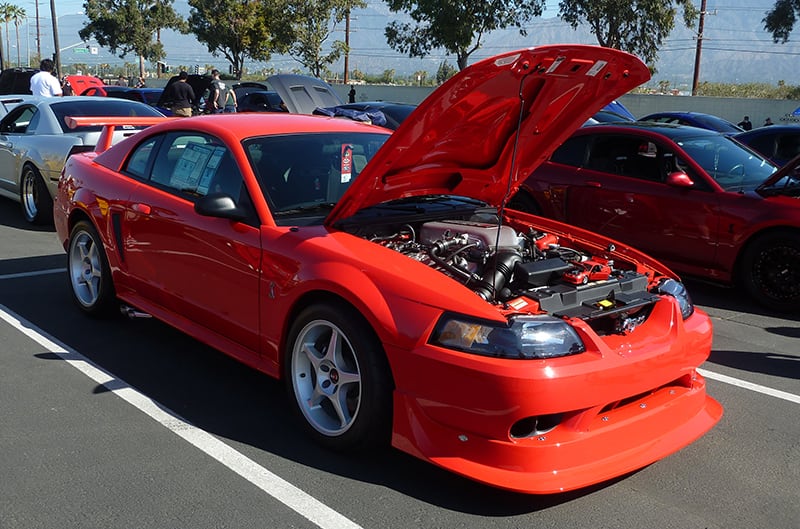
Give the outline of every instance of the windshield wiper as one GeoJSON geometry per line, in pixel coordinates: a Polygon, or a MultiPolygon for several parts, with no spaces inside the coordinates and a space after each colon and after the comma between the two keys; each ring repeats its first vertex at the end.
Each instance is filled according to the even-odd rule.
{"type": "Polygon", "coordinates": [[[335,205],[335,203],[320,203],[318,204],[313,204],[295,207],[290,209],[276,211],[274,215],[279,216],[290,215],[300,213],[306,213],[318,211],[328,210],[332,209],[335,205]]]}

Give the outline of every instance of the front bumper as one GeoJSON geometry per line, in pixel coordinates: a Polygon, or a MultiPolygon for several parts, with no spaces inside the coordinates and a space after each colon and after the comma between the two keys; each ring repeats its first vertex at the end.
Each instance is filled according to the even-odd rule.
{"type": "MultiPolygon", "coordinates": [[[[722,406],[706,394],[705,380],[695,370],[709,356],[711,344],[711,324],[706,314],[699,310],[684,322],[678,313],[653,315],[655,325],[643,326],[627,342],[624,337],[593,338],[584,354],[545,360],[500,360],[455,353],[426,345],[414,351],[389,351],[395,379],[393,446],[465,477],[501,488],[527,493],[554,493],[586,487],[635,471],[683,448],[712,428],[722,418],[722,406]],[[536,423],[536,417],[546,417],[547,429],[518,427],[536,423]]],[[[659,312],[668,310],[668,304],[661,304],[659,312]]]]}

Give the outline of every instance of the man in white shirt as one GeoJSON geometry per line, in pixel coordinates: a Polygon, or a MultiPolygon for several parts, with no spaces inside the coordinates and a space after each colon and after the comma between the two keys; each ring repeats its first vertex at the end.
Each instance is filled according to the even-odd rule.
{"type": "Polygon", "coordinates": [[[43,59],[40,64],[40,71],[31,77],[30,84],[31,93],[35,96],[46,97],[54,97],[62,95],[62,88],[57,78],[52,74],[54,67],[52,59],[43,59]]]}

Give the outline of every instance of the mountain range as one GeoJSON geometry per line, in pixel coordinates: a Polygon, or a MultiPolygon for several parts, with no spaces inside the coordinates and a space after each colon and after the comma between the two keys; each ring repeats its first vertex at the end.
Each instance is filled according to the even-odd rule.
{"type": "MultiPolygon", "coordinates": [[[[762,19],[774,0],[708,0],[706,9],[699,75],[700,82],[747,83],[755,82],[799,84],[797,62],[800,51],[800,44],[792,40],[785,44],[775,44],[763,27],[762,19]]],[[[433,76],[443,61],[455,67],[455,57],[438,50],[423,59],[406,57],[389,48],[385,40],[384,29],[390,20],[404,20],[403,16],[390,12],[387,6],[379,0],[368,0],[366,8],[354,10],[351,19],[349,40],[351,49],[349,60],[350,70],[356,69],[371,75],[378,75],[392,69],[397,77],[406,77],[422,70],[433,76]]],[[[492,32],[486,36],[482,46],[470,59],[474,61],[508,50],[550,43],[570,43],[597,44],[595,37],[584,26],[574,30],[556,17],[557,3],[548,0],[544,16],[536,18],[526,26],[527,36],[521,36],[517,29],[492,32]]],[[[695,31],[682,25],[682,18],[660,50],[655,73],[649,84],[655,86],[662,82],[679,89],[691,86],[693,76],[697,41],[695,31]]],[[[128,56],[122,59],[104,49],[96,49],[96,54],[89,53],[77,33],[88,20],[81,14],[60,15],[58,21],[63,63],[109,64],[136,63],[136,58],[128,56]]],[[[214,57],[190,35],[184,35],[168,30],[162,32],[161,38],[168,52],[167,63],[178,66],[215,65],[224,71],[228,67],[223,57],[214,57]]],[[[266,70],[287,71],[302,69],[301,65],[288,56],[274,56],[269,63],[246,63],[250,71],[266,70]]],[[[49,24],[41,27],[43,56],[53,51],[49,24]]],[[[190,8],[186,0],[178,0],[174,4],[176,11],[187,16],[190,8]]],[[[329,40],[345,40],[343,23],[335,28],[329,40]]],[[[331,69],[335,72],[344,70],[341,61],[331,69]]],[[[26,43],[22,41],[20,48],[25,49],[26,43]]],[[[29,47],[31,38],[28,34],[27,41],[29,47]]]]}

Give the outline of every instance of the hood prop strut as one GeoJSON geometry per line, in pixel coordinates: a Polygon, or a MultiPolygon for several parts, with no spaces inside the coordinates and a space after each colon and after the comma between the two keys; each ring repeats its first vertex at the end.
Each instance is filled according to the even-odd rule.
{"type": "MultiPolygon", "coordinates": [[[[506,204],[510,198],[509,196],[511,187],[512,178],[516,168],[517,154],[523,118],[526,106],[523,91],[523,84],[531,73],[527,73],[520,80],[518,97],[520,102],[518,121],[516,127],[512,152],[509,178],[506,191],[500,206],[498,214],[498,226],[494,248],[491,267],[495,272],[495,277],[497,277],[497,270],[500,265],[499,255],[498,257],[500,235],[504,217],[506,204]]],[[[497,299],[497,286],[494,281],[490,284],[492,291],[485,293],[490,295],[492,300],[497,299]]],[[[530,66],[527,62],[522,65],[524,70],[528,70],[530,66]]]]}

